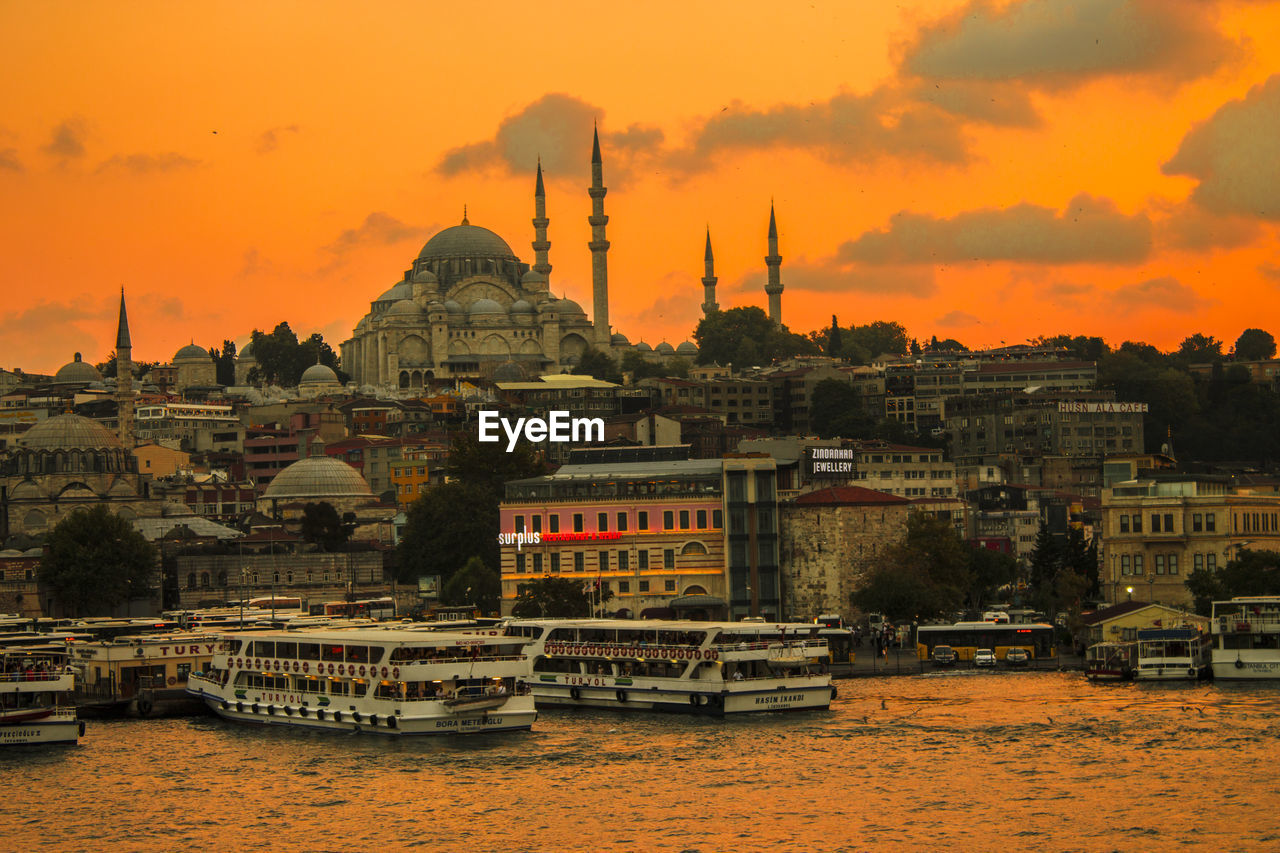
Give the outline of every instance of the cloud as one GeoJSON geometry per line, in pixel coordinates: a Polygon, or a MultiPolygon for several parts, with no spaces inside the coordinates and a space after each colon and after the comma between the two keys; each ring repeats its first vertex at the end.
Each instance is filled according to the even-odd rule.
{"type": "Polygon", "coordinates": [[[1145,213],[1126,217],[1108,200],[1081,193],[1062,211],[1024,203],[1005,209],[983,209],[959,213],[948,220],[904,211],[894,215],[887,230],[867,232],[840,246],[838,259],[869,263],[927,264],[1002,261],[1038,263],[1075,263],[1088,262],[1133,263],[1145,259],[1151,250],[1151,222],[1145,213]]]}
{"type": "Polygon", "coordinates": [[[1194,251],[1237,248],[1254,242],[1261,235],[1261,226],[1256,220],[1238,216],[1220,216],[1193,205],[1184,205],[1175,208],[1167,218],[1157,221],[1157,233],[1160,243],[1179,249],[1194,251]]]}
{"type": "Polygon", "coordinates": [[[936,319],[935,322],[938,326],[945,328],[950,328],[967,327],[981,324],[982,321],[976,316],[967,312],[959,310],[953,310],[936,319]]]}
{"type": "MultiPolygon", "coordinates": [[[[787,293],[798,291],[818,293],[838,293],[898,296],[920,298],[929,296],[936,292],[937,287],[933,270],[917,266],[893,265],[865,265],[850,263],[832,257],[809,261],[804,259],[781,265],[780,278],[785,288],[784,303],[787,293]]],[[[730,295],[752,293],[762,296],[767,273],[756,271],[744,275],[718,288],[718,294],[730,295]]]]}
{"type": "Polygon", "coordinates": [[[95,171],[99,173],[117,170],[126,171],[138,176],[168,172],[191,168],[201,165],[199,161],[174,152],[167,152],[155,155],[140,153],[125,155],[116,155],[101,163],[95,171]]]}
{"type": "MultiPolygon", "coordinates": [[[[362,224],[355,228],[345,230],[333,241],[324,248],[336,255],[341,255],[355,248],[366,245],[392,245],[411,238],[420,236],[425,232],[422,228],[406,224],[384,212],[376,211],[367,216],[362,224]]],[[[252,250],[255,260],[257,250],[252,250]]],[[[246,255],[246,264],[251,259],[246,255]]]]}
{"type": "Polygon", "coordinates": [[[1263,263],[1258,268],[1260,273],[1266,277],[1275,281],[1280,282],[1280,264],[1263,263]]]}
{"type": "Polygon", "coordinates": [[[918,101],[932,104],[953,115],[996,126],[1017,127],[1037,127],[1041,121],[1026,89],[1015,83],[957,80],[920,83],[911,90],[911,97],[918,101]]]}
{"type": "Polygon", "coordinates": [[[1069,86],[1103,75],[1152,75],[1180,82],[1207,74],[1240,54],[1240,46],[1222,36],[1216,29],[1209,4],[1188,0],[1028,0],[998,5],[990,0],[975,0],[944,21],[923,29],[905,51],[903,69],[930,79],[1020,80],[1049,89],[1069,86]]]}
{"type": "MultiPolygon", "coordinates": [[[[436,167],[437,172],[446,176],[497,167],[513,174],[529,175],[539,157],[549,180],[564,174],[578,176],[590,161],[592,140],[591,125],[603,117],[603,109],[564,93],[550,93],[501,121],[492,139],[453,148],[446,152],[436,167]]],[[[609,172],[617,174],[632,160],[655,152],[662,144],[663,132],[655,127],[633,124],[620,133],[601,132],[601,144],[610,150],[609,172]]]]}
{"type": "Polygon", "coordinates": [[[673,164],[692,170],[710,165],[716,152],[737,149],[755,149],[783,146],[806,148],[837,162],[863,161],[888,156],[905,159],[957,164],[967,158],[967,147],[958,118],[940,106],[903,99],[902,95],[883,88],[866,95],[841,93],[828,100],[801,105],[783,104],[766,109],[753,109],[737,101],[706,121],[696,134],[690,150],[673,154],[673,164]]]}
{"type": "Polygon", "coordinates": [[[1171,276],[1165,276],[1146,280],[1136,284],[1123,287],[1109,294],[1109,300],[1114,310],[1123,311],[1135,309],[1162,309],[1175,313],[1190,314],[1203,310],[1213,304],[1214,300],[1202,297],[1191,288],[1171,276]]]}
{"type": "Polygon", "coordinates": [[[1161,167],[1165,174],[1190,176],[1199,182],[1192,194],[1192,200],[1207,210],[1222,214],[1237,214],[1280,222],[1280,75],[1274,75],[1264,83],[1251,89],[1243,99],[1228,102],[1184,137],[1175,156],[1161,167]]]}
{"type": "Polygon", "coordinates": [[[7,148],[5,149],[0,149],[0,169],[18,172],[22,172],[26,170],[18,157],[17,149],[13,148],[7,148]]]}
{"type": "Polygon", "coordinates": [[[64,160],[80,158],[85,154],[84,140],[87,135],[87,126],[81,118],[69,118],[61,123],[54,129],[50,142],[44,146],[41,150],[50,155],[64,160]]]}
{"type": "Polygon", "coordinates": [[[264,154],[277,150],[282,134],[296,134],[301,131],[297,124],[271,128],[263,132],[259,137],[256,146],[257,153],[264,154]]]}

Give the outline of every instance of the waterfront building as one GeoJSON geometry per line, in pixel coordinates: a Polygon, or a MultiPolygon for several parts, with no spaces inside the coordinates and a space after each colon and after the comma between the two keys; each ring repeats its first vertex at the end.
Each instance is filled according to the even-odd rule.
{"type": "Polygon", "coordinates": [[[211,451],[238,453],[243,451],[245,428],[231,405],[207,403],[186,403],[166,402],[138,405],[134,413],[133,431],[137,441],[164,444],[195,453],[211,451]]]}
{"type": "Polygon", "coordinates": [[[1083,616],[1082,621],[1086,631],[1086,639],[1089,644],[1105,642],[1129,642],[1137,640],[1139,630],[1150,628],[1171,628],[1188,626],[1207,632],[1209,620],[1204,616],[1145,600],[1128,599],[1083,616]]]}

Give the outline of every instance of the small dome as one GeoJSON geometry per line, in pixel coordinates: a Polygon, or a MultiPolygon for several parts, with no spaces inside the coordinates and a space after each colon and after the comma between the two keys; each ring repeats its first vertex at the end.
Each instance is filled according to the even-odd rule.
{"type": "Polygon", "coordinates": [[[508,244],[497,234],[485,228],[472,225],[465,223],[444,229],[429,240],[420,251],[418,257],[425,260],[461,258],[499,258],[517,260],[515,255],[508,244]]]}
{"type": "Polygon", "coordinates": [[[424,267],[415,272],[412,278],[413,282],[424,284],[438,284],[438,279],[436,274],[424,267]]]}
{"type": "Polygon", "coordinates": [[[53,382],[57,384],[71,384],[101,382],[103,377],[97,369],[92,364],[82,361],[81,353],[76,352],[72,361],[61,367],[55,375],[53,382]]]}
{"type": "Polygon", "coordinates": [[[497,302],[491,299],[483,298],[477,300],[470,305],[468,312],[469,316],[490,315],[506,315],[506,310],[497,302]]]}
{"type": "Polygon", "coordinates": [[[513,314],[532,314],[534,310],[532,304],[526,300],[520,299],[513,303],[510,307],[509,311],[513,314]]]}
{"type": "Polygon", "coordinates": [[[512,361],[508,361],[500,365],[494,370],[493,377],[493,381],[498,382],[514,382],[523,381],[527,378],[523,369],[519,365],[512,361]]]}
{"type": "Polygon", "coordinates": [[[620,346],[624,347],[631,346],[629,341],[622,333],[614,333],[611,338],[611,344],[615,346],[620,346]]]}
{"type": "Polygon", "coordinates": [[[164,502],[162,508],[162,516],[168,518],[193,516],[194,512],[188,505],[183,502],[171,499],[164,502]]]}
{"type": "Polygon", "coordinates": [[[401,299],[393,304],[387,311],[387,316],[392,317],[420,317],[423,313],[422,309],[417,303],[407,299],[401,299]]]}
{"type": "Polygon", "coordinates": [[[687,356],[696,356],[698,353],[698,349],[696,345],[689,341],[684,341],[677,346],[675,351],[678,355],[687,356]]]}
{"type": "Polygon", "coordinates": [[[635,344],[635,349],[640,352],[653,352],[653,348],[644,341],[641,341],[635,344]]]}
{"type": "Polygon", "coordinates": [[[338,377],[335,371],[326,365],[318,363],[307,368],[301,375],[300,384],[305,383],[339,383],[338,377]]]}
{"type": "Polygon", "coordinates": [[[548,281],[547,276],[537,270],[529,269],[521,278],[521,283],[526,286],[537,285],[545,285],[548,281]]]}
{"type": "Polygon", "coordinates": [[[116,434],[98,422],[82,416],[68,413],[49,418],[33,426],[17,438],[22,447],[29,450],[88,449],[118,449],[123,446],[116,434]]]}
{"type": "Polygon", "coordinates": [[[375,302],[379,303],[384,302],[394,302],[405,299],[410,299],[413,295],[413,289],[411,283],[403,281],[399,281],[376,299],[375,302]]]}
{"type": "Polygon", "coordinates": [[[256,361],[256,360],[252,352],[252,342],[248,342],[244,347],[237,355],[237,359],[240,361],[256,361]]]}
{"type": "Polygon", "coordinates": [[[561,314],[572,315],[581,315],[585,316],[585,312],[577,302],[567,298],[556,300],[549,304],[548,309],[561,314]]]}
{"type": "Polygon", "coordinates": [[[655,347],[655,352],[662,355],[671,355],[675,354],[675,348],[670,344],[664,341],[655,347]]]}
{"type": "Polygon", "coordinates": [[[463,307],[456,301],[451,299],[444,302],[444,307],[447,312],[451,314],[461,314],[465,313],[463,307]]]}
{"type": "Polygon", "coordinates": [[[341,460],[325,456],[311,456],[293,463],[276,475],[263,493],[263,498],[276,499],[342,497],[372,497],[370,486],[357,470],[341,460]]]}
{"type": "Polygon", "coordinates": [[[173,361],[186,360],[193,360],[197,359],[208,362],[212,361],[212,357],[207,350],[193,343],[183,347],[174,354],[173,361]]]}
{"type": "Polygon", "coordinates": [[[434,314],[444,312],[447,310],[445,305],[446,304],[438,300],[432,300],[427,305],[425,310],[429,314],[434,314]]]}

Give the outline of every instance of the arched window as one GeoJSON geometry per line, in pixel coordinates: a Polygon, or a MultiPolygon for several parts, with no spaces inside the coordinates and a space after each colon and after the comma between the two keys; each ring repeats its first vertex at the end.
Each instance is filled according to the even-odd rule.
{"type": "Polygon", "coordinates": [[[210,576],[209,572],[201,572],[201,587],[206,589],[210,587],[210,576]]]}
{"type": "Polygon", "coordinates": [[[187,589],[196,589],[196,574],[192,572],[188,574],[187,585],[187,589]]]}
{"type": "Polygon", "coordinates": [[[273,574],[273,583],[280,583],[280,574],[277,570],[273,574]]]}
{"type": "Polygon", "coordinates": [[[708,553],[707,548],[700,542],[696,541],[692,541],[685,544],[681,550],[681,556],[692,555],[704,555],[708,553]]]}
{"type": "Polygon", "coordinates": [[[401,371],[399,375],[399,387],[402,389],[406,389],[410,387],[410,374],[406,371],[401,371]]]}
{"type": "Polygon", "coordinates": [[[38,510],[31,510],[24,516],[23,525],[27,532],[36,532],[44,529],[47,522],[45,514],[38,510]]]}
{"type": "Polygon", "coordinates": [[[217,578],[217,582],[219,586],[224,587],[227,585],[227,574],[225,570],[218,572],[217,578]]]}

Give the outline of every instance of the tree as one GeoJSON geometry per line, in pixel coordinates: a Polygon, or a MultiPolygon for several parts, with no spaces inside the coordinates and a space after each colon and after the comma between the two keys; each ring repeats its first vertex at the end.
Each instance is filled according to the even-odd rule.
{"type": "Polygon", "coordinates": [[[861,397],[850,383],[835,379],[824,379],[813,388],[810,412],[810,420],[813,430],[822,438],[844,437],[849,438],[861,438],[869,436],[874,430],[876,419],[865,411],[861,397]]]}
{"type": "Polygon", "coordinates": [[[971,582],[966,599],[968,607],[975,610],[982,610],[998,589],[1011,583],[1016,580],[1019,568],[1017,559],[1009,554],[981,547],[973,547],[969,556],[971,582]]]}
{"type": "Polygon", "coordinates": [[[841,332],[836,315],[832,314],[832,325],[827,337],[825,352],[827,356],[835,358],[842,358],[842,339],[841,332]]]}
{"type": "Polygon", "coordinates": [[[775,324],[760,307],[750,306],[715,312],[701,320],[693,336],[699,348],[698,364],[714,363],[744,366],[766,363],[798,355],[817,355],[821,350],[813,340],[775,324]]]}
{"type": "Polygon", "coordinates": [[[1242,595],[1280,595],[1280,553],[1265,550],[1255,551],[1240,547],[1235,558],[1216,570],[1198,569],[1192,572],[1185,582],[1195,601],[1196,612],[1210,616],[1212,602],[1242,595]]]}
{"type": "Polygon", "coordinates": [[[866,353],[859,359],[853,359],[860,363],[867,363],[873,358],[884,354],[903,355],[908,352],[908,338],[905,328],[897,322],[876,321],[868,325],[851,327],[845,337],[845,352],[850,356],[855,352],[866,353]]]}
{"type": "Polygon", "coordinates": [[[47,536],[45,553],[39,569],[39,581],[50,588],[63,607],[73,616],[104,615],[114,607],[126,601],[151,595],[152,573],[157,561],[157,550],[127,521],[114,514],[103,503],[88,509],[77,509],[57,524],[47,536]]]}
{"type": "Polygon", "coordinates": [[[463,430],[454,434],[446,469],[447,476],[452,481],[481,487],[493,498],[495,513],[497,505],[505,493],[505,482],[537,476],[545,473],[546,467],[540,455],[529,442],[521,440],[511,452],[506,451],[507,444],[505,440],[498,442],[480,442],[476,433],[463,430]]]}
{"type": "Polygon", "coordinates": [[[340,551],[348,541],[352,531],[352,526],[344,525],[336,510],[329,502],[304,504],[300,527],[300,534],[304,541],[320,546],[324,552],[340,551]]]}
{"type": "Polygon", "coordinates": [[[252,351],[258,367],[251,374],[252,381],[260,381],[291,387],[297,385],[303,372],[309,367],[318,363],[328,366],[336,371],[341,382],[347,381],[349,376],[338,369],[337,355],[319,333],[314,333],[301,343],[287,322],[280,322],[269,335],[256,329],[252,333],[252,351]]]}
{"type": "Polygon", "coordinates": [[[1261,329],[1251,328],[1244,330],[1235,343],[1233,350],[1234,359],[1242,361],[1249,361],[1266,360],[1274,358],[1277,349],[1274,337],[1269,333],[1261,329]]]}
{"type": "Polygon", "coordinates": [[[1209,363],[1223,359],[1222,342],[1215,338],[1197,333],[1184,339],[1174,355],[1182,364],[1209,363]]]}
{"type": "Polygon", "coordinates": [[[216,384],[224,386],[230,386],[235,385],[236,346],[233,340],[225,339],[221,349],[211,349],[210,354],[214,358],[216,366],[216,384]]]}
{"type": "Polygon", "coordinates": [[[472,558],[479,558],[484,565],[496,569],[500,564],[497,537],[499,530],[498,497],[482,485],[463,482],[450,482],[434,485],[409,505],[404,533],[397,548],[398,581],[413,584],[419,577],[438,576],[444,584],[472,558]]]}
{"type": "Polygon", "coordinates": [[[1072,336],[1063,334],[1050,337],[1041,337],[1031,341],[1034,345],[1042,347],[1061,347],[1067,350],[1075,357],[1080,360],[1097,362],[1110,353],[1110,348],[1101,337],[1072,336]]]}
{"type": "Polygon", "coordinates": [[[441,597],[442,603],[449,606],[477,605],[483,613],[499,613],[501,597],[501,581],[498,573],[484,564],[480,557],[472,557],[443,585],[441,597]]]}
{"type": "Polygon", "coordinates": [[[886,549],[881,560],[851,596],[852,603],[863,611],[883,613],[895,620],[935,618],[953,612],[961,606],[972,583],[969,547],[958,537],[949,518],[918,512],[909,517],[904,538],[886,549]]]}
{"type": "Polygon", "coordinates": [[[513,615],[519,617],[583,617],[592,615],[600,605],[612,598],[612,590],[597,591],[592,584],[575,578],[547,576],[522,584],[512,611],[513,615]]]}
{"type": "Polygon", "coordinates": [[[579,359],[572,372],[578,375],[589,375],[597,379],[621,385],[623,379],[619,366],[612,356],[593,347],[588,347],[579,359]]]}

